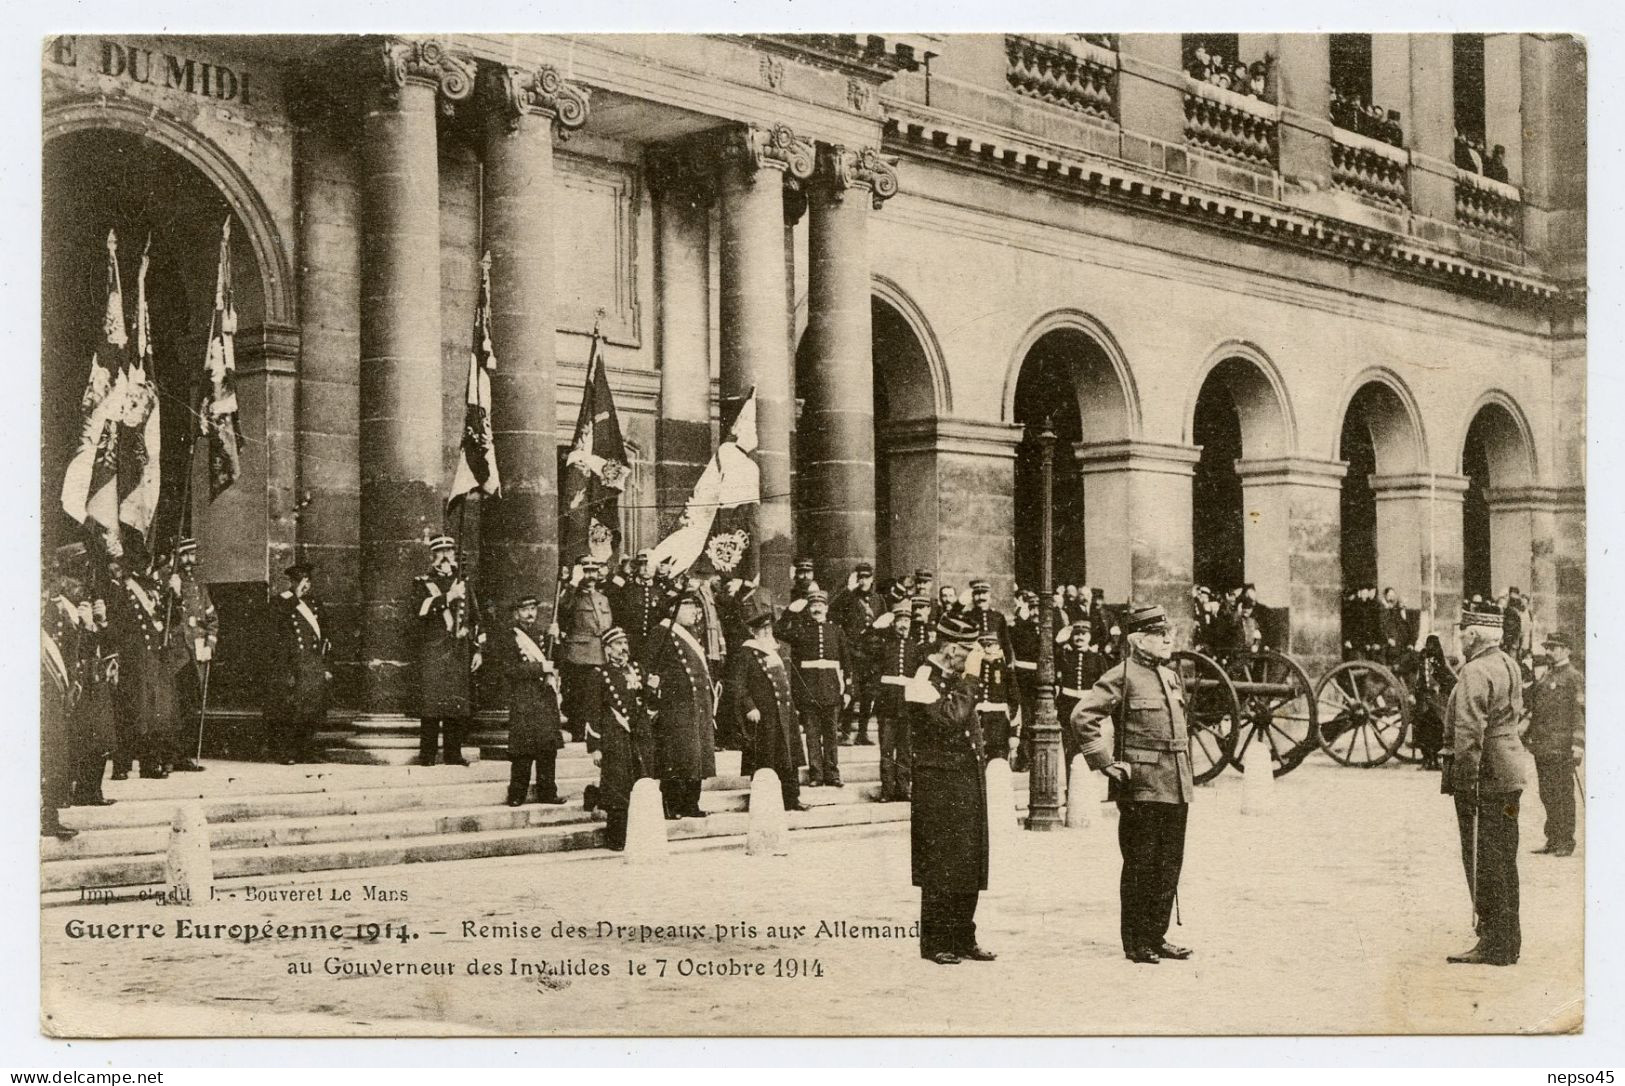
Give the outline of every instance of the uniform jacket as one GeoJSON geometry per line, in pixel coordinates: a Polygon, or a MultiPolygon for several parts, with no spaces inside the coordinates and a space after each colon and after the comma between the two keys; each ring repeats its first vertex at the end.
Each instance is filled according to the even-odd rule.
{"type": "Polygon", "coordinates": [[[666,583],[657,578],[641,579],[634,577],[629,579],[612,594],[610,600],[614,621],[627,635],[632,660],[643,660],[647,641],[670,609],[666,583]]]}
{"type": "Polygon", "coordinates": [[[657,769],[657,757],[644,673],[638,663],[630,662],[624,670],[607,663],[593,671],[600,685],[600,696],[607,713],[601,731],[587,730],[587,749],[602,754],[600,769],[600,805],[607,810],[626,810],[632,789],[638,779],[654,775],[657,769]]]}
{"type": "Polygon", "coordinates": [[[137,735],[177,727],[174,677],[181,667],[190,665],[190,653],[178,635],[165,639],[163,597],[157,585],[145,578],[127,577],[114,588],[114,598],[108,601],[109,627],[119,659],[119,694],[117,698],[118,712],[137,735]]]}
{"type": "Polygon", "coordinates": [[[914,684],[905,688],[905,697],[912,711],[911,738],[914,765],[972,772],[980,776],[983,763],[984,743],[978,706],[983,699],[983,690],[976,678],[965,674],[950,680],[935,657],[930,657],[916,672],[914,684]],[[935,701],[921,703],[913,692],[923,682],[929,682],[938,695],[935,701]]]}
{"type": "Polygon", "coordinates": [[[1057,697],[1073,703],[1089,692],[1107,668],[1107,661],[1101,654],[1092,650],[1080,651],[1067,644],[1058,651],[1056,663],[1056,677],[1057,697]]]}
{"type": "Polygon", "coordinates": [[[946,893],[986,890],[988,874],[988,827],[986,782],[983,772],[984,740],[976,707],[982,693],[979,682],[963,675],[950,679],[935,659],[922,665],[908,689],[913,755],[911,802],[911,872],[914,885],[946,893]]]}
{"type": "Polygon", "coordinates": [[[848,589],[836,594],[830,605],[829,620],[839,626],[848,645],[854,667],[866,673],[872,670],[873,662],[870,655],[868,640],[865,636],[873,622],[883,610],[883,601],[876,591],[863,592],[856,589],[848,589]]]}
{"type": "Polygon", "coordinates": [[[583,583],[567,593],[560,606],[560,614],[557,620],[563,639],[561,658],[563,662],[577,665],[594,666],[604,664],[601,635],[615,625],[613,609],[608,597],[595,586],[583,583]]]}
{"type": "Polygon", "coordinates": [[[506,689],[509,718],[508,750],[511,757],[530,758],[563,748],[557,670],[542,648],[543,634],[537,630],[510,625],[497,640],[498,652],[506,689]]]}
{"type": "Polygon", "coordinates": [[[181,627],[186,648],[192,660],[196,661],[198,642],[202,643],[211,653],[217,644],[219,633],[219,618],[208,589],[194,571],[177,571],[180,587],[175,595],[174,610],[176,624],[181,627]]]}
{"type": "Polygon", "coordinates": [[[59,595],[48,602],[44,624],[46,632],[57,646],[69,684],[67,705],[70,734],[76,747],[89,752],[113,750],[117,744],[115,721],[116,705],[116,658],[105,623],[85,622],[72,602],[59,595]]]}
{"type": "Polygon", "coordinates": [[[659,677],[655,730],[658,752],[658,776],[663,779],[700,780],[715,776],[715,697],[705,652],[691,632],[680,627],[667,627],[651,649],[650,673],[659,677]]]}
{"type": "Polygon", "coordinates": [[[420,698],[419,715],[428,718],[466,717],[472,715],[472,659],[482,636],[479,626],[479,609],[472,587],[457,577],[443,578],[429,573],[414,579],[412,605],[418,631],[420,698]],[[457,583],[464,583],[466,596],[448,605],[446,594],[457,583]]]}
{"type": "Polygon", "coordinates": [[[1010,671],[1007,660],[984,655],[977,678],[982,689],[981,700],[978,705],[979,712],[999,713],[1009,717],[1011,713],[1011,694],[1010,671]]]}
{"type": "Polygon", "coordinates": [[[1522,708],[1522,680],[1517,664],[1497,646],[1486,646],[1462,665],[1446,709],[1444,749],[1453,752],[1452,782],[1456,795],[1484,794],[1493,795],[1522,790],[1524,781],[1517,730],[1522,708]]]}
{"type": "Polygon", "coordinates": [[[758,768],[773,768],[782,778],[806,764],[794,704],[789,661],[786,647],[776,642],[769,647],[753,639],[742,644],[730,663],[729,691],[733,700],[733,712],[744,737],[741,773],[748,777],[758,768]],[[760,720],[753,725],[746,716],[753,710],[760,714],[760,720]]]}
{"type": "Polygon", "coordinates": [[[798,706],[839,707],[853,675],[852,662],[845,637],[840,627],[831,621],[819,623],[805,617],[791,626],[779,639],[789,647],[795,673],[792,681],[798,706]]]}
{"type": "Polygon", "coordinates": [[[904,687],[924,661],[925,655],[911,637],[902,637],[892,630],[871,632],[870,644],[878,675],[876,710],[892,720],[905,711],[904,687]]]}
{"type": "Polygon", "coordinates": [[[273,654],[279,682],[276,691],[281,700],[280,710],[292,723],[320,722],[326,711],[327,689],[327,662],[330,646],[320,605],[310,598],[303,602],[315,620],[304,614],[292,591],[284,591],[273,603],[273,654]]]}
{"type": "Polygon", "coordinates": [[[1036,618],[1018,619],[1010,625],[1009,632],[1010,664],[1014,688],[1023,702],[1036,698],[1039,627],[1036,618]]]}
{"type": "Polygon", "coordinates": [[[1071,723],[1079,742],[1079,749],[1092,769],[1101,770],[1115,760],[1127,763],[1132,773],[1126,784],[1112,783],[1111,799],[1168,803],[1190,803],[1194,795],[1184,697],[1180,678],[1175,670],[1137,654],[1107,670],[1072,710],[1071,723]],[[1113,742],[1106,739],[1106,727],[1120,727],[1122,732],[1113,742]]]}
{"type": "Polygon", "coordinates": [[[962,613],[966,619],[976,625],[978,637],[992,630],[998,635],[998,642],[1007,662],[1014,658],[1010,635],[1009,622],[1004,614],[991,608],[983,609],[973,606],[962,613]]]}
{"type": "Polygon", "coordinates": [[[1584,676],[1571,663],[1548,671],[1546,676],[1531,686],[1529,694],[1530,724],[1524,738],[1525,745],[1538,757],[1569,757],[1584,750],[1584,676]]]}

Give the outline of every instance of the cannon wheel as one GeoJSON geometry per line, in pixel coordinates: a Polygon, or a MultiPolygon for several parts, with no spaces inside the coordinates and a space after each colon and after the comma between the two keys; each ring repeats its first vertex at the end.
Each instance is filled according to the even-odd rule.
{"type": "Polygon", "coordinates": [[[1279,777],[1295,769],[1316,746],[1317,705],[1313,685],[1306,671],[1293,658],[1273,650],[1236,653],[1227,663],[1227,671],[1234,683],[1267,685],[1278,689],[1267,692],[1249,693],[1243,684],[1238,690],[1243,724],[1231,749],[1230,762],[1244,773],[1244,757],[1249,744],[1254,741],[1268,742],[1275,777],[1279,777]]]}
{"type": "Polygon", "coordinates": [[[1320,679],[1315,693],[1320,719],[1317,735],[1320,746],[1339,764],[1366,767],[1379,765],[1391,758],[1404,741],[1409,729],[1408,691],[1400,680],[1384,666],[1373,662],[1356,660],[1337,665],[1320,679]]]}
{"type": "Polygon", "coordinates": [[[1207,783],[1222,773],[1230,757],[1241,716],[1239,700],[1233,685],[1217,661],[1200,653],[1183,651],[1174,654],[1173,663],[1181,678],[1186,695],[1186,719],[1191,741],[1192,776],[1197,784],[1207,783]]]}

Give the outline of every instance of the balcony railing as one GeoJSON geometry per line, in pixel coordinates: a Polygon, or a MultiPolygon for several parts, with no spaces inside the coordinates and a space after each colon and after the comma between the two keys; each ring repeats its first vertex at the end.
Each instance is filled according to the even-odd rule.
{"type": "Polygon", "coordinates": [[[1518,188],[1457,167],[1456,216],[1458,224],[1474,231],[1514,242],[1521,241],[1521,194],[1518,188]]]}
{"type": "Polygon", "coordinates": [[[1408,204],[1407,183],[1408,153],[1403,149],[1335,126],[1332,131],[1332,178],[1335,187],[1390,207],[1400,208],[1408,204]]]}
{"type": "Polygon", "coordinates": [[[1108,120],[1116,118],[1117,57],[1114,52],[1070,35],[1027,36],[1007,35],[1005,39],[1007,56],[1007,80],[1017,93],[1108,120]]]}
{"type": "Polygon", "coordinates": [[[1188,143],[1260,166],[1275,168],[1278,158],[1279,107],[1261,100],[1238,94],[1187,76],[1184,99],[1185,121],[1185,136],[1188,143]]]}

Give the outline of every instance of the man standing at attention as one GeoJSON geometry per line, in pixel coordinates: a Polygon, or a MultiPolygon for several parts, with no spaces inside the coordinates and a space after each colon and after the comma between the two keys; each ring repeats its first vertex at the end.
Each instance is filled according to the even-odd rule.
{"type": "Polygon", "coordinates": [[[1171,629],[1163,607],[1149,604],[1131,609],[1122,621],[1128,644],[1128,657],[1109,668],[1077,702],[1070,717],[1082,753],[1091,769],[1105,772],[1111,781],[1108,796],[1117,802],[1120,814],[1118,833],[1122,865],[1120,881],[1120,930],[1125,957],[1139,964],[1156,964],[1165,958],[1184,961],[1192,952],[1166,940],[1182,867],[1188,810],[1194,794],[1183,688],[1178,673],[1168,666],[1172,651],[1171,629]],[[1114,741],[1109,748],[1103,734],[1110,720],[1114,741]]]}
{"type": "Polygon", "coordinates": [[[1542,643],[1551,660],[1548,672],[1531,687],[1530,704],[1531,722],[1523,741],[1534,755],[1540,797],[1546,812],[1545,845],[1534,852],[1562,857],[1572,856],[1575,846],[1575,775],[1584,755],[1584,676],[1570,662],[1571,642],[1566,634],[1554,631],[1542,643]]]}

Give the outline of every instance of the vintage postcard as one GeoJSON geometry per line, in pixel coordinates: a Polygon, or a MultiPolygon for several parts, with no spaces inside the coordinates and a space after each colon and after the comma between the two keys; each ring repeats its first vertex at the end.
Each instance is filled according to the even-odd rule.
{"type": "Polygon", "coordinates": [[[1027,33],[55,35],[42,42],[40,1029],[51,1038],[171,1037],[1569,1034],[1584,1030],[1587,45],[1567,33],[1027,33]]]}

